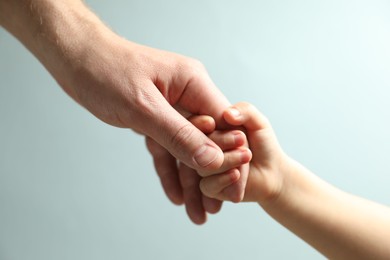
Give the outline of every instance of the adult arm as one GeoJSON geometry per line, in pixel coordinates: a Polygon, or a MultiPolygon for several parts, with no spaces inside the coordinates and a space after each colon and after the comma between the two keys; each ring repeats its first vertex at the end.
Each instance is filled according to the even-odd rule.
{"type": "Polygon", "coordinates": [[[22,1],[0,0],[1,24],[21,41],[42,63],[69,95],[100,119],[109,124],[119,127],[130,128],[151,137],[170,151],[175,157],[196,169],[201,169],[221,164],[223,158],[218,147],[180,115],[171,105],[181,106],[190,113],[208,112],[218,117],[222,109],[228,102],[212,83],[199,62],[178,55],[153,49],[130,42],[113,33],[79,0],[28,0],[22,1]],[[204,102],[201,107],[198,102],[204,102]]]}
{"type": "MultiPolygon", "coordinates": [[[[186,203],[194,197],[183,199],[183,189],[178,176],[181,172],[177,167],[177,159],[188,167],[207,174],[210,170],[216,169],[223,163],[223,155],[219,147],[196,128],[182,115],[203,114],[212,115],[218,122],[222,122],[222,112],[229,104],[227,100],[214,85],[201,63],[193,59],[140,45],[121,38],[104,25],[96,15],[87,8],[81,0],[0,0],[0,24],[23,43],[40,61],[52,75],[67,94],[101,120],[114,126],[132,129],[150,138],[148,143],[154,143],[153,155],[156,168],[168,197],[176,204],[186,203]]],[[[194,171],[190,174],[181,174],[194,189],[196,176],[194,171]]],[[[236,194],[243,194],[245,179],[235,188],[236,194]]],[[[219,206],[215,201],[205,208],[213,208],[215,212],[219,206]]],[[[199,208],[192,213],[198,214],[197,210],[205,210],[199,208]]]]}

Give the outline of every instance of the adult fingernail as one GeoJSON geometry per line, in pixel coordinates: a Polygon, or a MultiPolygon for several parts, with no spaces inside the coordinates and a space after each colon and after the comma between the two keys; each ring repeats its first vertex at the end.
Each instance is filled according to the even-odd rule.
{"type": "Polygon", "coordinates": [[[216,160],[217,156],[220,151],[215,148],[211,146],[206,144],[207,145],[204,145],[197,150],[194,156],[194,158],[197,164],[202,167],[206,167],[216,160]]]}

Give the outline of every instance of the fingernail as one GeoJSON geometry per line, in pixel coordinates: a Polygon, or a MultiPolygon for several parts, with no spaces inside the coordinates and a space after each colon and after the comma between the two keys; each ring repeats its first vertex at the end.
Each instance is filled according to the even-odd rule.
{"type": "Polygon", "coordinates": [[[247,149],[242,149],[241,152],[241,161],[242,163],[246,163],[250,162],[250,161],[252,158],[252,154],[250,150],[246,148],[247,149]]]}
{"type": "Polygon", "coordinates": [[[240,146],[244,144],[245,142],[245,138],[244,138],[242,133],[241,132],[237,132],[233,134],[234,142],[235,145],[240,146]]]}
{"type": "Polygon", "coordinates": [[[240,111],[235,108],[230,108],[229,110],[231,115],[235,117],[237,117],[241,116],[241,115],[240,111]]]}
{"type": "Polygon", "coordinates": [[[206,167],[212,163],[214,161],[215,161],[220,151],[215,148],[211,146],[206,144],[207,145],[204,145],[197,150],[194,156],[194,158],[197,164],[202,167],[206,167]]]}

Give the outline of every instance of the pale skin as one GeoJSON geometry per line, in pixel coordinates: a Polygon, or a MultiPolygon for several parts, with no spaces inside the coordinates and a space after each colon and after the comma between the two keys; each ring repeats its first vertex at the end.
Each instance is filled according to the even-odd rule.
{"type": "MultiPolygon", "coordinates": [[[[39,60],[51,74],[68,95],[102,121],[117,127],[129,128],[146,136],[148,149],[153,156],[155,167],[167,196],[175,204],[185,204],[189,216],[194,223],[201,224],[206,221],[206,212],[215,213],[219,211],[222,202],[202,195],[199,189],[200,176],[195,171],[207,177],[221,167],[227,167],[221,149],[209,138],[190,123],[186,118],[192,115],[205,114],[213,117],[217,123],[217,128],[224,128],[224,122],[222,116],[223,110],[230,104],[213,83],[202,64],[196,60],[172,53],[143,46],[127,40],[114,33],[80,0],[0,0],[0,25],[22,42],[39,60]]],[[[232,201],[239,201],[243,198],[248,172],[248,155],[240,151],[237,155],[244,164],[240,168],[240,180],[223,191],[232,201]]]]}
{"type": "MultiPolygon", "coordinates": [[[[322,180],[285,154],[280,146],[269,122],[255,107],[247,103],[239,103],[224,111],[224,117],[228,123],[234,126],[244,127],[252,154],[249,175],[244,197],[244,201],[257,202],[269,215],[330,259],[390,259],[390,208],[379,204],[347,193],[322,180]]],[[[219,174],[203,178],[201,182],[201,191],[209,197],[224,199],[220,192],[239,179],[239,172],[234,169],[226,171],[222,169],[219,174]]],[[[222,136],[230,133],[217,131],[219,137],[214,139],[215,132],[209,136],[227,152],[231,153],[232,149],[243,149],[239,147],[233,148],[234,145],[226,148],[222,136]]],[[[203,117],[202,120],[192,121],[201,128],[200,122],[213,121],[208,117],[203,117]]]]}

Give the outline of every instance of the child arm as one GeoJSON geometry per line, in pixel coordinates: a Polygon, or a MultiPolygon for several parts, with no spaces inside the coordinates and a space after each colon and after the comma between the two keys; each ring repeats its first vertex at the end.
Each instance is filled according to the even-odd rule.
{"type": "MultiPolygon", "coordinates": [[[[317,177],[307,169],[287,156],[278,144],[276,137],[267,119],[254,107],[246,103],[240,103],[225,111],[225,120],[232,125],[245,127],[250,149],[253,154],[244,200],[258,202],[269,215],[330,259],[390,259],[390,208],[347,193],[340,190],[317,177]]],[[[201,179],[201,190],[223,190],[228,184],[227,177],[222,174],[201,179]]]]}

